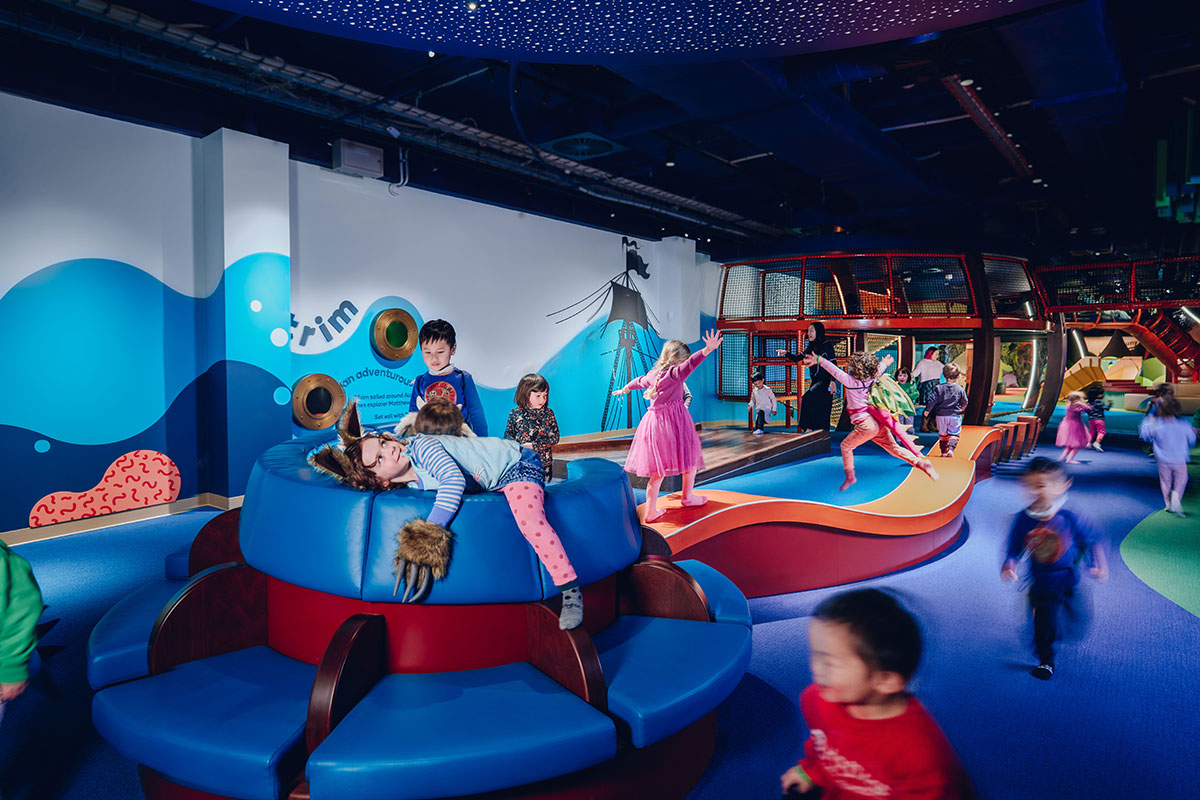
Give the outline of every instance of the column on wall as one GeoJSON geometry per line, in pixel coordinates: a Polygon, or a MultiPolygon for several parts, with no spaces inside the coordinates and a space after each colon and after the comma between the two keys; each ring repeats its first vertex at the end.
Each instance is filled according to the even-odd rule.
{"type": "Polygon", "coordinates": [[[1046,428],[1057,405],[1062,390],[1067,356],[1067,333],[1063,314],[1052,315],[1050,329],[1047,334],[1045,370],[1036,414],[1040,421],[1042,428],[1046,428]]]}
{"type": "Polygon", "coordinates": [[[981,324],[972,334],[973,353],[967,407],[963,420],[966,425],[985,425],[993,403],[999,366],[999,340],[994,331],[994,315],[988,282],[982,259],[977,253],[970,253],[963,258],[970,284],[975,313],[981,324]]]}
{"type": "Polygon", "coordinates": [[[216,284],[220,302],[208,303],[206,314],[197,321],[197,348],[212,366],[200,380],[197,416],[201,466],[200,491],[226,497],[243,495],[251,467],[261,451],[291,436],[289,376],[290,284],[289,166],[287,145],[223,128],[197,143],[195,166],[198,190],[202,200],[198,226],[198,283],[216,284]]]}

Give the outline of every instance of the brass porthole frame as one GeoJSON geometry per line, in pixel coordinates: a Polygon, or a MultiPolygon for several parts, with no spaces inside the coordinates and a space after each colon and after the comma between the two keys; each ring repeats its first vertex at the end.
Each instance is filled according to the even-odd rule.
{"type": "Polygon", "coordinates": [[[377,354],[382,358],[393,361],[400,361],[408,358],[414,353],[418,345],[418,328],[414,319],[408,312],[398,308],[390,308],[377,313],[372,324],[372,345],[377,354]],[[408,334],[404,344],[400,347],[393,347],[387,340],[387,329],[396,322],[402,323],[408,334]]]}
{"type": "Polygon", "coordinates": [[[300,378],[294,386],[292,394],[292,412],[297,423],[308,430],[320,430],[334,425],[340,417],[346,401],[345,391],[338,381],[326,374],[314,373],[300,378]],[[324,389],[331,394],[331,402],[329,410],[323,414],[313,415],[308,410],[306,400],[309,394],[316,389],[324,389]]]}

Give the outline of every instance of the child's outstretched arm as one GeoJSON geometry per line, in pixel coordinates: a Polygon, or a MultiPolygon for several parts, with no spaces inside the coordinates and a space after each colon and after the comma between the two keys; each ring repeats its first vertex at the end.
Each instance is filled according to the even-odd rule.
{"type": "Polygon", "coordinates": [[[690,356],[687,360],[667,369],[679,380],[684,380],[692,373],[707,356],[719,347],[723,339],[723,335],[714,330],[708,330],[702,337],[705,347],[690,356]]]}
{"type": "Polygon", "coordinates": [[[815,354],[811,354],[805,358],[805,363],[810,366],[819,366],[829,372],[839,383],[850,388],[865,388],[867,383],[851,376],[838,367],[833,362],[822,356],[815,356],[815,354]]]}
{"type": "Polygon", "coordinates": [[[626,394],[636,389],[648,389],[652,382],[649,379],[649,375],[645,375],[635,378],[623,387],[612,392],[613,396],[626,394]]]}
{"type": "Polygon", "coordinates": [[[447,527],[461,505],[463,495],[466,485],[465,475],[440,443],[428,437],[419,436],[409,441],[409,451],[415,462],[438,481],[434,504],[427,518],[429,522],[442,526],[447,527]]]}

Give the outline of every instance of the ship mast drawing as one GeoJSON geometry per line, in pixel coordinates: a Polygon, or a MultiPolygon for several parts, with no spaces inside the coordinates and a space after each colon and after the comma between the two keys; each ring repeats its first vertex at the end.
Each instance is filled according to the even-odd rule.
{"type": "Polygon", "coordinates": [[[606,431],[634,427],[635,409],[639,420],[648,404],[640,391],[613,397],[612,391],[625,385],[636,376],[648,372],[657,358],[657,347],[653,337],[658,336],[650,320],[653,315],[633,280],[634,273],[644,279],[649,279],[649,266],[641,256],[637,241],[622,237],[626,268],[589,295],[569,306],[547,315],[551,318],[579,308],[555,322],[559,324],[591,310],[587,320],[591,322],[609,300],[609,316],[602,329],[602,334],[614,322],[620,322],[616,347],[602,354],[614,356],[599,430],[606,431]]]}

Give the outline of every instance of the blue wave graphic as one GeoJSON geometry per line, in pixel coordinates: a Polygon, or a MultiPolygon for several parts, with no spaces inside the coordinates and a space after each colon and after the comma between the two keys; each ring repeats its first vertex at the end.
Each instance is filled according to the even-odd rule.
{"type": "Polygon", "coordinates": [[[15,467],[5,474],[4,503],[0,504],[0,531],[27,527],[29,512],[40,498],[54,491],[83,492],[99,483],[109,465],[124,453],[145,448],[164,453],[176,463],[182,473],[180,497],[187,498],[206,491],[225,496],[243,495],[250,470],[259,453],[287,438],[290,411],[274,402],[273,393],[282,385],[274,376],[252,365],[220,362],[183,389],[161,418],[129,438],[99,445],[75,445],[18,427],[0,425],[0,460],[15,467]],[[237,415],[226,428],[225,407],[217,408],[205,400],[229,385],[237,387],[237,415]]]}
{"type": "Polygon", "coordinates": [[[104,259],[77,259],[49,266],[27,277],[0,298],[0,316],[9,332],[0,339],[0,361],[22,388],[0,394],[0,424],[33,431],[65,444],[96,445],[129,439],[165,415],[170,404],[195,379],[220,361],[237,361],[259,367],[290,387],[290,356],[287,345],[290,293],[289,258],[272,252],[247,256],[225,269],[220,285],[208,298],[194,298],[180,294],[147,273],[124,262],[104,259]]]}

